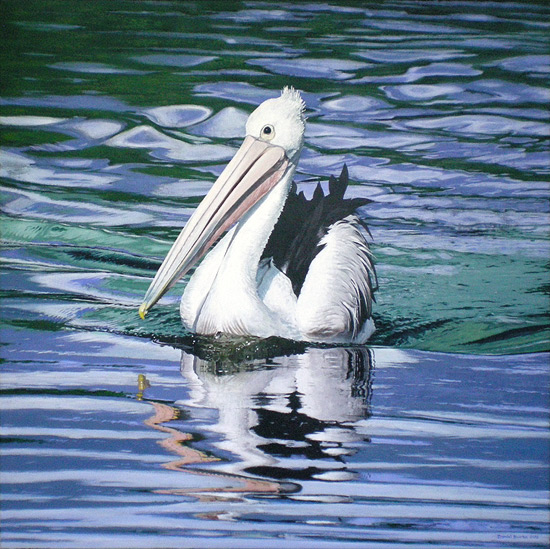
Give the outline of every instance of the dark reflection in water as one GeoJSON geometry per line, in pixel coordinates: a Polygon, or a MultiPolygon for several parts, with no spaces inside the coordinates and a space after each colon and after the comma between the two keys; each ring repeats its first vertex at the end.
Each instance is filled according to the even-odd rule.
{"type": "MultiPolygon", "coordinates": [[[[355,475],[346,465],[346,458],[355,452],[354,445],[365,438],[355,432],[353,422],[370,417],[374,352],[366,347],[304,348],[299,344],[277,340],[249,340],[230,345],[226,341],[204,340],[181,352],[181,373],[190,389],[190,397],[185,407],[186,417],[183,426],[172,427],[165,424],[180,420],[182,413],[175,407],[153,402],[156,414],[145,423],[172,436],[160,442],[164,448],[179,455],[180,459],[165,465],[169,470],[200,466],[203,473],[205,465],[215,474],[222,472],[242,480],[241,476],[282,480],[305,480],[319,478],[330,480],[349,480],[355,475]],[[213,411],[216,417],[208,413],[209,423],[206,441],[193,444],[193,450],[186,444],[195,438],[185,431],[194,429],[193,424],[204,420],[205,409],[213,411]],[[210,451],[214,446],[216,455],[208,455],[198,449],[206,444],[210,451]]],[[[249,491],[286,491],[296,489],[287,483],[264,485],[247,485],[249,491]]]]}

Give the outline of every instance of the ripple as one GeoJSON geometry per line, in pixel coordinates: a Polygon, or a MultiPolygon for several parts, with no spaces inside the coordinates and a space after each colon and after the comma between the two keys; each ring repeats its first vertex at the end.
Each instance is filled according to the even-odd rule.
{"type": "Polygon", "coordinates": [[[440,98],[445,96],[445,101],[453,103],[462,104],[511,103],[515,105],[532,102],[546,104],[550,99],[550,93],[547,89],[519,83],[512,83],[499,80],[485,80],[460,84],[431,84],[427,85],[413,84],[381,87],[389,98],[404,101],[433,100],[437,98],[438,102],[445,102],[440,98]]]}
{"type": "Polygon", "coordinates": [[[273,59],[271,58],[260,58],[247,60],[247,64],[258,65],[271,72],[288,76],[306,78],[325,78],[335,80],[346,80],[354,77],[354,71],[368,67],[369,65],[365,63],[341,59],[325,58],[273,59]]]}
{"type": "Polygon", "coordinates": [[[0,150],[0,176],[17,181],[32,183],[42,185],[53,185],[65,187],[100,188],[107,187],[119,179],[117,176],[92,173],[86,173],[82,171],[83,165],[80,163],[69,167],[75,168],[70,171],[38,165],[36,161],[22,154],[18,154],[2,150],[0,150]]]}
{"type": "Polygon", "coordinates": [[[242,23],[263,23],[273,21],[295,21],[303,19],[305,17],[297,13],[294,13],[286,9],[282,10],[276,9],[259,9],[250,8],[235,12],[225,12],[214,15],[212,18],[232,21],[242,23]]]}
{"type": "Polygon", "coordinates": [[[209,119],[202,123],[195,126],[189,130],[193,134],[217,138],[229,138],[244,137],[245,133],[245,128],[249,113],[233,107],[226,107],[209,119]]]}
{"type": "Polygon", "coordinates": [[[124,127],[123,123],[117,121],[94,119],[96,120],[75,120],[66,125],[66,128],[76,131],[87,138],[95,140],[100,140],[108,138],[121,131],[124,127]]]}
{"type": "Polygon", "coordinates": [[[490,66],[497,66],[508,71],[524,73],[535,73],[541,75],[548,75],[550,72],[550,55],[524,55],[522,56],[512,57],[491,64],[490,66]]]}
{"type": "Polygon", "coordinates": [[[306,135],[308,138],[323,137],[345,137],[361,139],[365,133],[361,130],[345,125],[335,125],[311,122],[306,125],[306,135]]]}
{"type": "Polygon", "coordinates": [[[165,197],[204,197],[210,189],[212,185],[212,181],[198,180],[181,180],[161,185],[152,193],[155,195],[165,197]]]}
{"type": "Polygon", "coordinates": [[[69,140],[62,140],[55,143],[45,143],[32,146],[32,150],[37,151],[57,152],[66,151],[80,150],[84,149],[118,133],[125,127],[124,123],[118,121],[95,119],[83,119],[74,117],[56,125],[56,130],[74,138],[69,140]]]}
{"type": "MultiPolygon", "coordinates": [[[[403,186],[411,185],[418,190],[424,187],[433,187],[441,189],[455,196],[459,195],[464,198],[474,196],[484,196],[488,198],[542,198],[548,196],[550,188],[550,183],[543,180],[530,180],[524,181],[510,177],[494,176],[488,173],[460,170],[441,169],[405,163],[397,164],[391,164],[383,160],[367,160],[363,157],[348,159],[350,176],[353,180],[374,183],[384,183],[403,186]]],[[[455,149],[459,146],[451,142],[444,145],[450,149],[448,153],[443,154],[438,151],[438,156],[454,158],[455,149]]],[[[481,151],[481,155],[488,155],[487,161],[499,153],[490,146],[487,150],[481,151]]]]}
{"type": "MultiPolygon", "coordinates": [[[[380,149],[402,150],[411,151],[420,149],[424,150],[432,148],[435,140],[431,137],[429,138],[421,134],[415,134],[403,132],[381,132],[367,131],[361,132],[342,128],[339,132],[333,125],[327,133],[321,133],[315,126],[306,132],[306,136],[309,144],[329,150],[334,149],[351,150],[362,147],[370,147],[376,149],[380,149]]],[[[315,125],[310,124],[310,127],[315,125]]]]}
{"type": "Polygon", "coordinates": [[[386,102],[377,98],[354,95],[347,95],[334,99],[330,99],[321,103],[324,110],[347,113],[353,116],[359,112],[390,108],[390,105],[386,102]]]}
{"type": "Polygon", "coordinates": [[[267,99],[274,97],[275,93],[270,90],[265,89],[246,82],[212,82],[195,86],[194,91],[197,95],[224,99],[227,100],[250,104],[255,106],[267,99]]]}
{"type": "Polygon", "coordinates": [[[445,185],[445,181],[456,180],[456,174],[452,174],[445,170],[409,164],[404,164],[387,166],[373,165],[375,166],[358,165],[357,164],[349,166],[350,176],[359,181],[380,182],[403,184],[407,185],[411,184],[420,185],[423,183],[435,182],[439,185],[445,185]]]}
{"type": "MultiPolygon", "coordinates": [[[[98,226],[112,226],[131,225],[152,222],[151,216],[138,211],[129,211],[75,201],[52,199],[40,194],[27,191],[4,190],[3,197],[5,202],[3,207],[5,212],[12,215],[36,219],[48,219],[68,223],[85,223],[98,226]]],[[[73,174],[71,182],[78,181],[77,175],[73,174]]]]}
{"type": "Polygon", "coordinates": [[[180,54],[150,54],[148,55],[139,56],[131,58],[135,61],[146,64],[155,65],[177,67],[191,67],[207,63],[218,58],[215,56],[203,56],[180,54]]]}
{"type": "Polygon", "coordinates": [[[124,305],[139,306],[140,296],[135,294],[131,295],[124,295],[122,292],[111,289],[110,287],[114,281],[119,281],[123,278],[130,280],[134,278],[127,275],[114,274],[105,272],[95,272],[91,273],[50,273],[33,275],[32,279],[33,283],[56,292],[66,293],[67,292],[76,296],[82,296],[113,304],[124,305]]]}
{"type": "Polygon", "coordinates": [[[501,116],[479,115],[458,115],[443,117],[411,120],[404,123],[407,127],[423,129],[435,129],[453,133],[499,135],[507,134],[537,136],[543,137],[548,135],[548,125],[544,123],[506,118],[501,116]]]}
{"type": "Polygon", "coordinates": [[[459,58],[468,57],[473,57],[474,54],[465,52],[461,50],[443,49],[434,50],[424,49],[406,49],[392,48],[388,50],[358,50],[352,54],[372,61],[383,63],[391,63],[402,64],[421,61],[442,61],[459,58]]]}
{"type": "Polygon", "coordinates": [[[111,74],[120,75],[124,74],[129,75],[138,75],[147,74],[146,72],[127,68],[121,68],[115,67],[101,63],[79,62],[60,62],[48,66],[53,69],[90,74],[111,74]]]}
{"type": "Polygon", "coordinates": [[[329,471],[317,474],[313,476],[313,478],[324,481],[337,482],[348,481],[352,480],[357,476],[353,473],[345,470],[339,471],[329,471]]]}
{"type": "Polygon", "coordinates": [[[451,26],[443,24],[435,24],[418,21],[419,22],[403,20],[391,20],[387,21],[368,19],[363,22],[364,25],[379,29],[386,30],[419,34],[439,34],[443,35],[464,34],[473,34],[473,32],[465,27],[451,26]]]}
{"type": "Polygon", "coordinates": [[[384,90],[390,98],[405,101],[422,101],[431,100],[437,97],[446,96],[453,96],[464,92],[463,87],[452,84],[407,84],[396,86],[383,86],[384,90]]]}
{"type": "Polygon", "coordinates": [[[20,26],[38,31],[65,31],[81,29],[83,27],[80,25],[66,24],[45,22],[33,21],[22,21],[18,22],[15,22],[15,24],[20,26]]]}
{"type": "Polygon", "coordinates": [[[0,105],[11,105],[37,107],[56,108],[74,110],[100,110],[116,112],[125,112],[129,110],[129,105],[123,101],[114,97],[93,95],[94,94],[70,95],[46,95],[33,97],[0,97],[0,105]]]}
{"type": "Polygon", "coordinates": [[[451,425],[447,422],[433,422],[411,419],[377,418],[370,418],[369,423],[369,435],[375,437],[392,437],[399,438],[403,436],[413,436],[418,432],[422,432],[423,437],[430,438],[449,437],[474,440],[486,438],[491,439],[517,439],[521,440],[549,438],[544,429],[515,427],[508,425],[504,426],[472,425],[464,425],[455,423],[451,425]]]}
{"type": "Polygon", "coordinates": [[[512,227],[524,230],[534,229],[538,226],[547,226],[550,222],[550,215],[542,213],[513,212],[493,212],[483,209],[469,209],[461,211],[453,207],[452,201],[441,199],[428,200],[403,198],[389,207],[378,206],[369,208],[369,217],[384,219],[397,219],[424,224],[429,223],[436,224],[440,227],[452,227],[457,231],[464,232],[469,230],[484,229],[490,228],[493,232],[498,227],[503,229],[512,227]]]}
{"type": "MultiPolygon", "coordinates": [[[[280,95],[281,90],[278,86],[272,89],[259,87],[249,83],[229,81],[219,81],[195,86],[194,91],[196,95],[222,99],[232,102],[243,103],[251,105],[255,108],[262,102],[266,100],[280,95]]],[[[324,97],[334,95],[320,92],[316,93],[302,91],[301,94],[307,106],[307,109],[317,111],[321,101],[324,97]]]]}
{"type": "Polygon", "coordinates": [[[201,122],[210,116],[212,112],[210,108],[198,105],[170,105],[172,106],[157,107],[144,110],[144,113],[151,121],[160,126],[167,127],[186,127],[201,122]]]}
{"type": "Polygon", "coordinates": [[[424,78],[439,77],[470,77],[482,75],[482,70],[475,69],[470,65],[458,63],[432,63],[425,66],[420,66],[410,67],[403,75],[379,76],[368,76],[353,80],[351,81],[355,84],[372,83],[405,83],[418,81],[424,78]]]}
{"type": "Polygon", "coordinates": [[[472,50],[476,49],[481,50],[485,50],[489,52],[493,52],[501,50],[508,51],[521,50],[524,43],[521,39],[515,39],[511,37],[506,37],[492,36],[488,35],[481,38],[469,37],[459,40],[459,45],[465,49],[472,50]]]}
{"type": "MultiPolygon", "coordinates": [[[[73,397],[64,396],[62,397],[56,397],[51,396],[21,396],[3,397],[0,405],[2,410],[27,410],[31,409],[48,410],[58,410],[86,412],[90,412],[105,411],[106,403],[100,400],[95,400],[91,398],[73,397]]],[[[113,399],[108,408],[118,413],[137,414],[144,414],[143,405],[136,402],[117,400],[113,399]]],[[[118,383],[129,384],[134,381],[129,374],[123,381],[118,375],[118,383]]],[[[13,383],[13,380],[8,379],[8,384],[13,383]]]]}
{"type": "Polygon", "coordinates": [[[499,257],[524,257],[537,260],[545,260],[550,253],[550,244],[544,241],[516,239],[501,237],[476,236],[475,233],[464,236],[433,236],[429,230],[421,232],[421,239],[417,233],[411,235],[409,231],[404,230],[398,234],[392,234],[382,231],[372,231],[376,242],[393,246],[397,248],[413,250],[424,250],[428,249],[439,252],[443,251],[451,253],[485,255],[499,257]]]}
{"type": "Polygon", "coordinates": [[[42,116],[24,115],[19,116],[0,116],[0,124],[12,126],[39,126],[59,124],[68,120],[67,118],[59,118],[42,116]]]}
{"type": "Polygon", "coordinates": [[[105,143],[114,147],[141,149],[151,149],[150,154],[155,157],[169,159],[185,161],[201,161],[207,158],[211,161],[215,161],[226,160],[232,157],[235,152],[233,148],[223,145],[199,144],[193,144],[170,137],[149,126],[138,126],[115,136],[105,143]]]}

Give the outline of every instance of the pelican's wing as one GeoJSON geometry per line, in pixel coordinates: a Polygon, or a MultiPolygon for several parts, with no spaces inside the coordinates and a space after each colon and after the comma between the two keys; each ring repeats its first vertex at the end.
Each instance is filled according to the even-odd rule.
{"type": "Polygon", "coordinates": [[[366,339],[374,329],[371,318],[372,308],[377,282],[373,259],[366,237],[369,229],[355,214],[355,210],[371,201],[363,198],[345,199],[344,195],[348,184],[348,172],[345,165],[338,179],[331,177],[329,181],[329,194],[325,196],[319,184],[311,200],[307,200],[302,193],[297,194],[294,186],[262,256],[272,258],[276,267],[290,279],[294,292],[298,298],[297,307],[297,321],[302,332],[313,340],[356,341],[366,339]]]}
{"type": "MultiPolygon", "coordinates": [[[[347,168],[345,164],[338,179],[331,175],[329,182],[329,194],[325,197],[322,187],[318,185],[311,200],[307,200],[302,191],[297,195],[295,183],[293,184],[283,210],[264,250],[262,259],[272,258],[276,267],[290,278],[295,295],[298,297],[312,262],[325,245],[321,242],[335,223],[353,214],[360,207],[372,201],[365,198],[344,199],[344,195],[349,181],[347,168]]],[[[373,266],[368,277],[373,276],[369,283],[373,290],[376,285],[376,276],[373,266]]],[[[368,231],[366,225],[359,221],[364,228],[368,231]]]]}
{"type": "Polygon", "coordinates": [[[358,218],[354,215],[350,215],[332,225],[320,243],[322,249],[312,261],[297,301],[296,318],[298,329],[308,340],[315,341],[349,342],[364,343],[374,331],[374,324],[371,317],[376,280],[373,258],[358,218]]]}

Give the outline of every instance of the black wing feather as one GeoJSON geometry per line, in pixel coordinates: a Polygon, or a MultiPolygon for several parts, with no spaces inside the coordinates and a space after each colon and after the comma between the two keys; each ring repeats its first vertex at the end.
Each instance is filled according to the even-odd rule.
{"type": "Polygon", "coordinates": [[[349,180],[347,167],[345,164],[338,179],[331,175],[329,182],[329,194],[325,196],[322,187],[318,183],[311,200],[307,200],[302,192],[297,194],[297,186],[293,183],[287,200],[263,253],[262,258],[272,258],[276,267],[288,276],[292,284],[294,292],[298,297],[303,285],[311,263],[323,247],[320,243],[321,239],[326,235],[329,227],[338,221],[354,213],[356,209],[372,201],[364,198],[343,199],[349,180]]]}

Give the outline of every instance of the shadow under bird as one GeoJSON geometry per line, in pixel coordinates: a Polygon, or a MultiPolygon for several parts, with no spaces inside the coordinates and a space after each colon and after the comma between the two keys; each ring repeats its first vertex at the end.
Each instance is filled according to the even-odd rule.
{"type": "Polygon", "coordinates": [[[376,275],[364,228],[354,211],[370,200],[343,198],[347,185],[347,169],[345,165],[339,178],[330,178],[328,196],[318,186],[311,200],[306,200],[303,193],[298,194],[292,181],[303,145],[305,128],[304,103],[299,93],[292,88],[284,88],[280,96],[263,102],[248,118],[244,142],[190,218],[167,255],[147,291],[139,311],[142,319],[161,297],[204,256],[188,283],[181,300],[180,311],[183,323],[191,332],[204,335],[224,334],[265,338],[275,336],[301,341],[333,343],[364,343],[375,330],[372,314],[373,293],[376,285],[376,275]],[[230,228],[215,247],[214,243],[230,228]]]}

